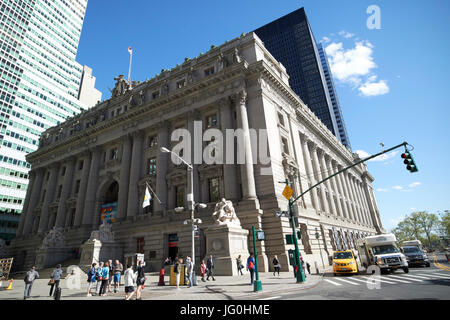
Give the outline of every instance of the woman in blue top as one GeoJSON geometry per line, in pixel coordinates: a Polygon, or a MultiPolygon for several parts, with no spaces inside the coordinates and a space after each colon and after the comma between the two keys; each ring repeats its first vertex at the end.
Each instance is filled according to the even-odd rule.
{"type": "Polygon", "coordinates": [[[106,296],[106,290],[108,286],[109,272],[109,263],[107,260],[104,265],[102,269],[102,280],[100,292],[101,296],[106,296]]]}
{"type": "Polygon", "coordinates": [[[88,273],[88,277],[87,281],[88,283],[87,296],[92,296],[91,291],[92,286],[93,286],[96,281],[96,263],[93,263],[91,268],[89,269],[88,273]]]}
{"type": "Polygon", "coordinates": [[[96,285],[96,294],[99,295],[100,295],[101,284],[102,274],[103,262],[100,262],[98,267],[96,269],[96,274],[95,272],[97,284],[96,285]]]}

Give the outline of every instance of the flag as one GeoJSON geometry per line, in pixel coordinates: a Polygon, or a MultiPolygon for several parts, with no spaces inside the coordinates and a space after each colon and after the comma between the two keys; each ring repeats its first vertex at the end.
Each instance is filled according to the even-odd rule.
{"type": "Polygon", "coordinates": [[[146,188],[143,204],[142,203],[143,208],[144,208],[150,205],[151,195],[149,190],[147,186],[146,188]]]}
{"type": "Polygon", "coordinates": [[[130,47],[132,46],[128,47],[128,51],[131,55],[132,53],[132,47],[130,47]]]}

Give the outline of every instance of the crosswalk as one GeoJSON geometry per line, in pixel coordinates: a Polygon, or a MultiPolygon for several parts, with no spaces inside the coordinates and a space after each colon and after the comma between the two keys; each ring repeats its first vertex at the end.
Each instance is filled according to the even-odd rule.
{"type": "MultiPolygon", "coordinates": [[[[380,275],[379,280],[381,284],[387,284],[391,285],[400,284],[415,284],[424,283],[428,281],[435,280],[450,280],[450,272],[440,271],[437,272],[433,271],[420,271],[418,272],[411,272],[407,274],[394,274],[380,275]]],[[[348,285],[357,286],[363,286],[369,282],[374,279],[368,275],[354,275],[356,276],[345,277],[347,276],[328,277],[324,277],[323,281],[336,287],[348,285]]]]}

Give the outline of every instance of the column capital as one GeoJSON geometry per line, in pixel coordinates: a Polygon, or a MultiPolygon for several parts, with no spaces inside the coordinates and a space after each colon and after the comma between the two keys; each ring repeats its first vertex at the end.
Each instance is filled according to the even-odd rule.
{"type": "Polygon", "coordinates": [[[133,138],[133,140],[136,139],[143,139],[144,137],[144,131],[142,130],[136,130],[132,132],[131,133],[131,134],[133,138]]]}
{"type": "Polygon", "coordinates": [[[188,120],[200,120],[201,118],[201,112],[199,110],[195,109],[191,110],[190,110],[187,112],[188,116],[188,120]]]}
{"type": "Polygon", "coordinates": [[[247,92],[244,88],[239,91],[231,96],[231,100],[232,99],[234,103],[239,103],[237,104],[243,105],[246,103],[247,99],[247,92]]]}

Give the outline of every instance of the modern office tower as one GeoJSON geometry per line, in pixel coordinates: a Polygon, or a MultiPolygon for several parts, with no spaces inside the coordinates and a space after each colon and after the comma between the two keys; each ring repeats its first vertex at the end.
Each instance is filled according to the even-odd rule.
{"type": "Polygon", "coordinates": [[[78,98],[83,67],[75,61],[87,3],[87,0],[0,0],[0,163],[0,237],[7,240],[13,237],[23,206],[27,187],[30,164],[26,162],[25,155],[37,149],[40,135],[45,130],[62,122],[67,118],[79,113],[87,107],[78,98]]]}
{"type": "Polygon", "coordinates": [[[327,85],[328,90],[333,107],[334,115],[336,119],[338,130],[339,137],[343,145],[344,145],[351,150],[351,147],[347,132],[340,105],[337,95],[330,67],[328,63],[328,59],[324,48],[321,43],[317,44],[319,54],[327,85]]]}
{"type": "Polygon", "coordinates": [[[87,66],[83,66],[83,70],[78,98],[85,106],[91,107],[101,100],[102,94],[100,91],[95,88],[95,84],[96,78],[92,74],[92,69],[87,66]]]}
{"type": "Polygon", "coordinates": [[[340,139],[338,127],[332,103],[330,98],[315,39],[303,7],[282,17],[259,28],[254,31],[263,42],[266,48],[270,51],[273,56],[285,66],[290,77],[289,82],[291,87],[316,116],[320,119],[335,136],[340,139]]]}

